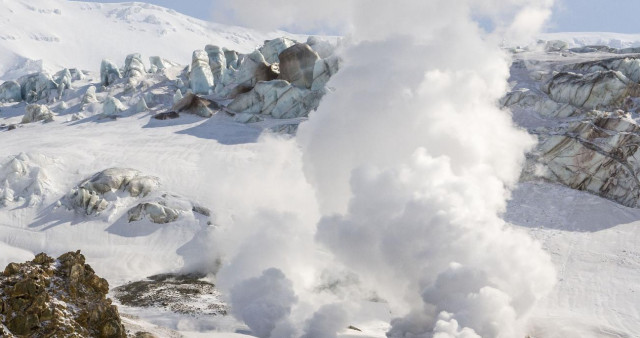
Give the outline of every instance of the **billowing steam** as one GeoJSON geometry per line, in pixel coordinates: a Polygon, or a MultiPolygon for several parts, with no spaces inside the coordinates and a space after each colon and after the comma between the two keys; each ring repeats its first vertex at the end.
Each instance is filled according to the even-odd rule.
{"type": "Polygon", "coordinates": [[[323,271],[348,271],[356,276],[360,289],[374,291],[397,314],[387,335],[391,337],[525,337],[527,315],[537,300],[552,288],[556,276],[549,258],[533,240],[504,224],[499,216],[505,209],[505,202],[519,175],[525,152],[533,145],[533,139],[513,126],[509,113],[498,109],[494,103],[507,91],[508,56],[497,47],[502,38],[525,39],[543,24],[552,3],[548,0],[323,1],[307,2],[288,0],[265,2],[234,0],[220,4],[241,23],[304,29],[347,29],[352,41],[342,50],[343,66],[329,84],[337,90],[325,98],[316,112],[301,126],[296,141],[263,138],[262,143],[289,156],[288,170],[296,174],[278,176],[270,182],[294,197],[304,196],[288,205],[275,200],[275,210],[267,211],[270,203],[262,203],[219,238],[221,248],[229,240],[238,248],[223,251],[227,260],[218,274],[221,286],[230,290],[233,313],[261,337],[331,337],[346,327],[350,304],[359,301],[347,293],[332,299],[318,297],[313,288],[323,271]],[[493,20],[496,29],[490,33],[484,32],[472,18],[480,16],[493,20]]]}

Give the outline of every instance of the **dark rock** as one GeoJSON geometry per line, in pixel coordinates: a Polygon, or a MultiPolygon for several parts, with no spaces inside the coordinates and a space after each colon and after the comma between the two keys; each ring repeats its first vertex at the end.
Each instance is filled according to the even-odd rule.
{"type": "Polygon", "coordinates": [[[279,68],[280,74],[279,78],[285,80],[298,87],[303,88],[310,89],[313,82],[313,72],[316,62],[319,58],[318,54],[308,45],[305,43],[298,43],[286,49],[279,54],[279,68]]]}
{"type": "Polygon", "coordinates": [[[97,276],[89,265],[85,264],[85,257],[78,251],[66,253],[55,260],[43,253],[39,254],[30,262],[9,264],[0,280],[0,291],[2,323],[11,332],[1,332],[3,337],[14,335],[36,337],[78,336],[111,338],[127,337],[117,309],[106,296],[108,289],[107,281],[97,276]]]}
{"type": "Polygon", "coordinates": [[[175,119],[180,117],[179,113],[174,111],[170,111],[170,112],[159,113],[154,115],[153,117],[156,119],[160,120],[175,119]]]}

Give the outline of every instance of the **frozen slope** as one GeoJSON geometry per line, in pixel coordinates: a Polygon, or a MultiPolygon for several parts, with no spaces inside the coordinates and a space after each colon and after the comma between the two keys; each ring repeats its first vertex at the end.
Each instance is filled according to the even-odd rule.
{"type": "Polygon", "coordinates": [[[537,305],[533,316],[531,334],[535,337],[564,338],[593,337],[638,337],[640,333],[640,313],[638,309],[640,302],[640,251],[638,245],[640,241],[640,210],[625,207],[599,197],[557,185],[545,183],[523,183],[515,192],[505,216],[508,221],[527,229],[532,236],[542,242],[543,246],[551,255],[558,271],[558,282],[553,292],[537,305]]]}
{"type": "Polygon", "coordinates": [[[11,80],[22,74],[37,70],[41,59],[45,70],[57,71],[63,68],[77,68],[98,71],[102,58],[111,59],[121,66],[127,54],[136,52],[141,53],[146,63],[149,56],[159,56],[186,65],[190,63],[192,50],[203,49],[206,44],[219,45],[245,53],[251,51],[265,40],[290,34],[282,32],[261,32],[245,28],[221,25],[196,19],[162,7],[137,2],[121,3],[90,3],[62,0],[0,0],[0,80],[11,80]]]}

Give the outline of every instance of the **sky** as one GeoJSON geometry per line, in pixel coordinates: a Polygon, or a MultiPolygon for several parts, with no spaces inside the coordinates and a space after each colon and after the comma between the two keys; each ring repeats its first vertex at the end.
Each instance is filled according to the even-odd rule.
{"type": "MultiPolygon", "coordinates": [[[[640,33],[640,29],[637,23],[637,13],[640,13],[640,0],[556,0],[554,12],[546,29],[547,32],[606,32],[629,33],[640,33]]],[[[166,7],[191,16],[205,20],[210,20],[213,16],[213,4],[216,0],[143,0],[146,2],[166,7]]],[[[92,2],[124,2],[122,1],[98,0],[82,0],[92,2]]]]}

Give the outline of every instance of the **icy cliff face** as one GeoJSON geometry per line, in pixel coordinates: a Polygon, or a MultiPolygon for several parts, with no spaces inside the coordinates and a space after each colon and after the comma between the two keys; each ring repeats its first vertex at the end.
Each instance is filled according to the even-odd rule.
{"type": "Polygon", "coordinates": [[[522,57],[517,56],[512,68],[512,77],[517,87],[502,99],[501,104],[514,110],[517,121],[539,137],[539,145],[530,155],[523,176],[525,180],[540,178],[565,185],[573,189],[584,190],[615,201],[629,207],[640,207],[640,156],[638,152],[640,132],[637,115],[640,92],[640,60],[635,56],[613,56],[610,50],[572,51],[565,48],[547,48],[546,52],[524,52],[522,57]],[[566,57],[562,62],[539,61],[560,53],[566,57]]]}

